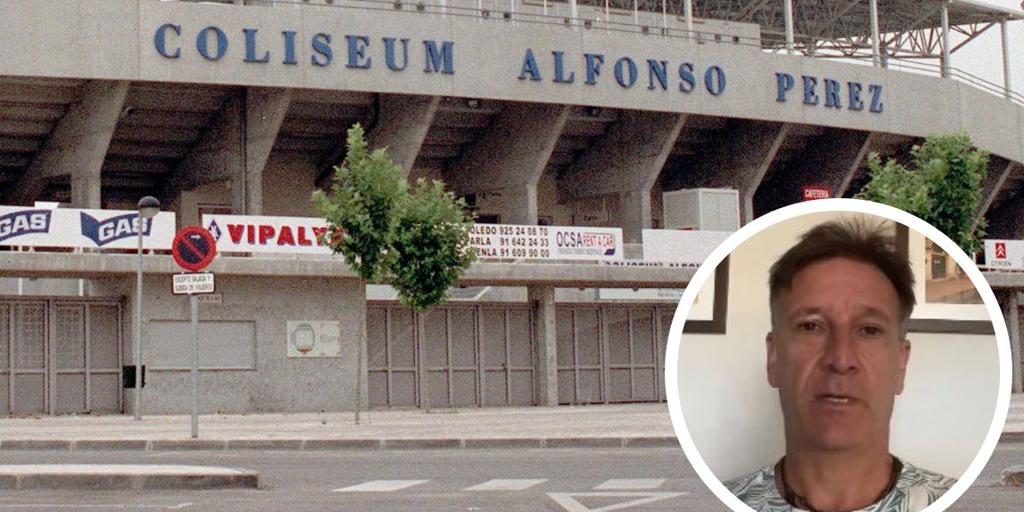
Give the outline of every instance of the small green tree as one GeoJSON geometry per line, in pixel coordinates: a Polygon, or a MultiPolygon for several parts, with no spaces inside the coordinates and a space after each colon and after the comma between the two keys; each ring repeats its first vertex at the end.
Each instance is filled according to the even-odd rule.
{"type": "MultiPolygon", "coordinates": [[[[440,182],[419,180],[411,192],[405,181],[401,167],[394,164],[383,148],[369,152],[362,127],[357,124],[348,131],[346,160],[336,170],[330,194],[314,191],[313,200],[317,208],[327,219],[330,233],[340,229],[340,235],[325,237],[325,241],[335,253],[340,253],[366,283],[391,284],[398,292],[400,301],[414,310],[417,318],[417,337],[422,340],[425,332],[422,313],[427,309],[445,302],[448,292],[475,257],[468,240],[473,220],[465,211],[463,202],[444,190],[440,182]]],[[[362,353],[360,345],[356,398],[356,419],[358,423],[361,394],[362,353]]],[[[424,358],[420,357],[420,372],[424,381],[422,401],[425,409],[429,410],[424,358]]]]}
{"type": "Polygon", "coordinates": [[[915,145],[911,150],[915,169],[908,169],[891,159],[883,165],[877,153],[869,155],[870,181],[856,197],[890,205],[902,209],[919,217],[933,225],[953,240],[968,254],[972,255],[982,248],[978,237],[984,234],[985,222],[974,222],[981,199],[981,186],[987,174],[988,152],[975,149],[968,134],[930,135],[922,145],[915,145]]]}

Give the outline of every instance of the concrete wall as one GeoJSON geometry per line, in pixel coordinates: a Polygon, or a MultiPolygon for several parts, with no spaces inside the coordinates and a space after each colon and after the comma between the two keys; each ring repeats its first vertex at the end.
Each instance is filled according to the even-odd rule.
{"type": "MultiPolygon", "coordinates": [[[[723,480],[746,473],[762,465],[775,462],[784,452],[783,426],[777,391],[767,384],[765,336],[769,329],[767,269],[804,231],[824,218],[820,216],[796,219],[756,235],[735,251],[730,258],[730,288],[726,335],[683,335],[679,353],[679,390],[683,413],[694,442],[711,469],[723,480]]],[[[995,338],[991,335],[929,334],[910,332],[912,347],[905,390],[897,399],[891,431],[891,452],[916,464],[957,478],[974,458],[991,423],[995,408],[999,369],[995,338]]]]}
{"type": "Polygon", "coordinates": [[[309,5],[298,8],[266,8],[141,0],[113,3],[100,0],[70,0],[56,4],[22,0],[9,0],[0,7],[0,47],[20,58],[0,61],[0,75],[92,78],[331,89],[446,96],[478,97],[533,102],[677,112],[799,123],[920,136],[940,131],[968,130],[978,145],[1011,160],[1024,161],[1024,108],[955,81],[891,70],[796,56],[766,54],[758,48],[725,43],[697,44],[679,38],[569,27],[559,24],[514,23],[495,17],[487,19],[405,11],[366,11],[309,5]],[[199,54],[196,43],[197,33],[210,25],[222,28],[229,44],[222,58],[210,61],[199,54]],[[453,42],[452,74],[427,72],[424,41],[453,42]],[[391,71],[385,64],[383,37],[409,38],[409,62],[404,71],[391,71]],[[614,62],[627,56],[639,65],[636,84],[625,88],[614,79],[614,62]],[[313,39],[316,33],[330,34],[333,60],[325,66],[313,65],[313,39]],[[168,31],[166,53],[181,52],[179,58],[162,57],[153,45],[157,29],[168,22],[182,27],[180,36],[168,31]],[[604,54],[605,63],[595,85],[585,85],[584,53],[604,54]],[[704,84],[704,72],[718,65],[728,79],[721,95],[711,95],[704,84]],[[666,90],[655,84],[648,74],[647,59],[666,60],[670,76],[666,90]],[[367,62],[357,56],[350,67],[347,36],[366,36],[369,68],[358,67],[367,62]],[[842,85],[840,109],[825,107],[824,79],[833,79],[842,85]],[[693,93],[680,92],[679,65],[692,62],[697,83],[693,93]],[[245,28],[258,29],[253,55],[258,59],[269,51],[268,63],[245,62],[245,28]],[[785,103],[779,103],[776,73],[790,73],[797,82],[785,103]],[[849,111],[848,81],[863,84],[864,111],[849,111]],[[818,105],[803,104],[801,76],[816,78],[818,105]],[[282,30],[295,31],[295,64],[286,64],[282,30]],[[533,51],[541,79],[534,81],[522,73],[527,48],[533,51]],[[882,85],[884,112],[871,114],[870,85],[882,85]],[[556,82],[554,52],[563,52],[563,80],[556,82]],[[47,32],[33,29],[48,25],[47,32]]]}
{"type": "MultiPolygon", "coordinates": [[[[365,344],[365,307],[363,286],[355,280],[267,277],[217,276],[217,291],[223,296],[223,304],[200,305],[200,323],[216,321],[254,322],[255,328],[254,367],[247,370],[208,369],[200,371],[201,413],[300,412],[352,410],[354,399],[357,344],[365,344]],[[290,320],[337,321],[341,324],[341,358],[287,358],[286,323],[290,320]]],[[[143,321],[143,361],[150,365],[149,355],[157,350],[146,345],[157,335],[151,329],[156,321],[189,321],[188,298],[171,294],[169,275],[146,277],[144,284],[143,321]]],[[[149,373],[143,395],[143,414],[187,413],[190,409],[190,373],[186,370],[153,370],[149,373]]],[[[127,296],[124,353],[126,364],[131,364],[133,352],[134,279],[104,279],[101,286],[109,296],[127,296]]],[[[184,341],[182,347],[191,350],[187,342],[189,334],[187,329],[179,334],[184,341]]],[[[126,412],[131,414],[131,392],[126,395],[126,412]]],[[[200,340],[201,346],[218,340],[200,340]]]]}

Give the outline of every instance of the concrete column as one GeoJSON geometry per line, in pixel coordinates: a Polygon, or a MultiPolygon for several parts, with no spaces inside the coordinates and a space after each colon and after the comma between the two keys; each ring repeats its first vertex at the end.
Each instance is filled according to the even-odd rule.
{"type": "Polygon", "coordinates": [[[976,229],[978,225],[985,216],[994,200],[1002,189],[1007,179],[1015,170],[1018,166],[1017,162],[1010,161],[1001,169],[992,165],[994,158],[990,162],[989,169],[983,187],[981,201],[974,221],[972,225],[972,231],[976,229]]]}
{"type": "Polygon", "coordinates": [[[949,4],[948,0],[943,0],[941,4],[940,15],[941,13],[941,50],[942,48],[941,65],[942,77],[949,78],[951,71],[950,53],[949,28],[949,4]]]}
{"type": "Polygon", "coordinates": [[[756,194],[756,203],[758,211],[771,211],[802,200],[801,193],[803,186],[812,185],[828,187],[832,191],[833,197],[841,197],[840,188],[845,189],[852,172],[856,172],[865,158],[867,152],[865,143],[870,136],[869,132],[847,130],[829,129],[825,135],[814,137],[798,159],[782,172],[776,172],[772,180],[764,184],[756,194]]]}
{"type": "Polygon", "coordinates": [[[696,40],[693,33],[693,0],[684,0],[684,10],[685,26],[687,34],[685,38],[692,40],[696,40]]]}
{"type": "Polygon", "coordinates": [[[373,148],[387,147],[393,160],[403,168],[406,176],[410,176],[414,163],[440,104],[441,96],[422,96],[387,94],[382,94],[380,98],[380,110],[378,120],[372,132],[368,134],[369,145],[373,148]]]}
{"type": "Polygon", "coordinates": [[[246,197],[245,201],[246,205],[245,212],[251,215],[259,215],[263,213],[263,174],[266,164],[290,105],[291,89],[252,87],[247,90],[245,113],[245,173],[244,180],[246,197]]]}
{"type": "Polygon", "coordinates": [[[793,9],[792,0],[784,0],[784,18],[786,38],[786,46],[787,54],[793,54],[795,43],[793,9]]]}
{"type": "Polygon", "coordinates": [[[869,0],[869,14],[870,18],[872,51],[873,64],[876,68],[882,66],[880,47],[880,37],[878,11],[878,5],[877,0],[869,0]]]}
{"type": "Polygon", "coordinates": [[[555,292],[554,286],[529,286],[528,291],[528,299],[533,309],[536,328],[536,349],[538,365],[536,372],[538,376],[537,383],[537,405],[544,406],[558,406],[557,344],[556,325],[555,292]]]}
{"type": "Polygon", "coordinates": [[[473,146],[454,162],[444,175],[444,182],[458,194],[486,191],[502,191],[505,207],[501,217],[510,221],[505,223],[537,224],[537,184],[541,177],[568,118],[571,106],[515,103],[506,106],[473,146]],[[522,200],[517,203],[512,197],[522,200]]]}
{"type": "Polygon", "coordinates": [[[626,111],[620,115],[618,122],[608,130],[601,144],[595,146],[564,171],[557,182],[561,202],[574,202],[589,197],[618,194],[621,199],[625,223],[622,227],[625,243],[640,243],[643,229],[652,227],[651,194],[656,183],[687,119],[687,115],[654,112],[626,111]]]}
{"type": "Polygon", "coordinates": [[[1005,18],[1000,21],[1001,40],[1003,63],[1005,98],[1010,99],[1011,97],[1012,85],[1012,80],[1009,37],[1008,32],[1007,21],[1005,18]]]}
{"type": "Polygon", "coordinates": [[[247,172],[245,164],[245,142],[244,113],[246,101],[243,94],[230,94],[211,123],[192,150],[179,164],[165,183],[161,196],[169,202],[177,196],[180,192],[193,189],[199,185],[232,180],[231,197],[232,210],[236,214],[246,214],[248,188],[244,182],[247,172]]]}
{"type": "Polygon", "coordinates": [[[873,145],[877,138],[876,132],[870,132],[864,140],[860,147],[857,155],[848,168],[846,174],[843,179],[834,191],[834,197],[842,197],[846,193],[858,171],[863,164],[872,149],[873,145]]]}
{"type": "Polygon", "coordinates": [[[691,159],[694,163],[682,172],[675,173],[671,181],[664,184],[667,190],[690,188],[734,188],[739,190],[741,217],[746,223],[753,219],[753,197],[791,128],[789,124],[754,121],[737,121],[730,124],[730,129],[719,136],[714,145],[703,150],[701,155],[694,155],[691,159]]]}
{"type": "Polygon", "coordinates": [[[1019,291],[1015,289],[1001,291],[997,294],[1003,313],[1010,339],[1012,370],[1012,391],[1018,393],[1024,391],[1024,377],[1022,377],[1022,363],[1021,336],[1019,324],[1019,291]]]}
{"type": "Polygon", "coordinates": [[[70,106],[13,190],[10,200],[13,204],[31,204],[44,190],[51,177],[71,175],[72,206],[83,208],[101,208],[101,169],[123,107],[129,86],[128,81],[95,81],[85,83],[80,99],[70,106]]]}

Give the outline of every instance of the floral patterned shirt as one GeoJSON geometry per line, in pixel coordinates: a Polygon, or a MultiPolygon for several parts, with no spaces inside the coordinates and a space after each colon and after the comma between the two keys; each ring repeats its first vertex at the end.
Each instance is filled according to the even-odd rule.
{"type": "MultiPolygon", "coordinates": [[[[919,512],[932,503],[953,486],[955,480],[936,473],[918,468],[904,461],[902,470],[895,486],[882,500],[856,512],[919,512]]],[[[744,503],[758,512],[799,512],[803,510],[792,507],[778,491],[775,481],[775,464],[761,468],[752,474],[726,482],[725,486],[744,503]]]]}

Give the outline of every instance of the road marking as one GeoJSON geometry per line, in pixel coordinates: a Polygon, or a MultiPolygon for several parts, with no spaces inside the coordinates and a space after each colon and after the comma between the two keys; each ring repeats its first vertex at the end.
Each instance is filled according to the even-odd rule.
{"type": "Polygon", "coordinates": [[[54,504],[41,503],[37,504],[0,504],[0,509],[58,509],[62,508],[83,509],[99,509],[122,510],[133,508],[152,508],[172,510],[187,508],[192,506],[191,502],[175,505],[139,504],[121,504],[117,503],[107,504],[66,504],[68,503],[54,504]]]}
{"type": "Polygon", "coordinates": [[[493,479],[462,490],[465,491],[519,491],[524,490],[547,481],[547,479],[493,479]]]}
{"type": "Polygon", "coordinates": [[[610,479],[595,487],[594,490],[650,490],[657,489],[665,483],[666,479],[610,479]]]}
{"type": "Polygon", "coordinates": [[[636,492],[632,493],[624,492],[590,492],[588,493],[548,493],[547,495],[566,512],[608,512],[630,508],[670,499],[689,494],[689,492],[674,493],[670,492],[650,493],[636,492]],[[575,498],[633,498],[626,501],[592,509],[580,502],[575,498]]]}
{"type": "Polygon", "coordinates": [[[390,492],[404,489],[428,482],[430,480],[375,480],[347,487],[335,489],[331,492],[390,492]]]}

